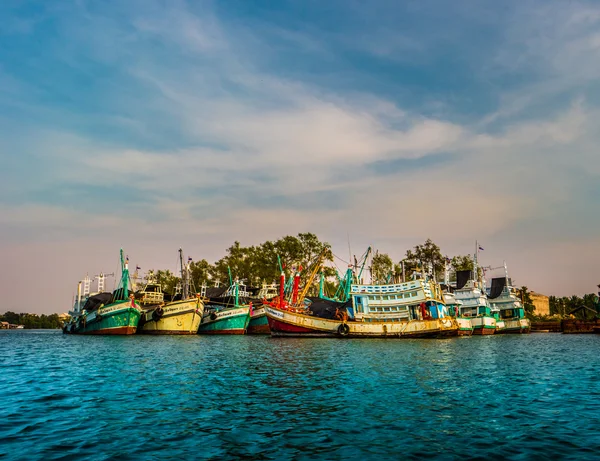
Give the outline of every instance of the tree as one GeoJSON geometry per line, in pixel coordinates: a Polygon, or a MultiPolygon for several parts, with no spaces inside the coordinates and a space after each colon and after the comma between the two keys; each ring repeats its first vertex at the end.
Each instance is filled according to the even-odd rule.
{"type": "Polygon", "coordinates": [[[451,261],[451,266],[457,271],[469,270],[473,271],[474,263],[472,256],[468,255],[462,255],[464,256],[458,255],[460,256],[454,256],[451,261]]]}
{"type": "Polygon", "coordinates": [[[204,259],[198,261],[191,262],[189,266],[190,270],[190,284],[196,292],[200,292],[202,285],[208,285],[210,279],[210,275],[212,267],[210,263],[204,259]]]}
{"type": "Polygon", "coordinates": [[[168,270],[160,270],[156,271],[152,270],[156,283],[160,285],[163,292],[170,294],[175,294],[176,288],[179,284],[181,280],[180,278],[174,275],[171,271],[167,269],[168,270]]]}
{"type": "Polygon", "coordinates": [[[333,257],[329,244],[320,241],[314,233],[301,233],[296,236],[285,236],[274,242],[267,241],[257,246],[243,247],[237,241],[227,249],[227,255],[219,260],[209,269],[209,273],[213,279],[229,284],[229,269],[233,277],[255,286],[259,286],[262,282],[273,283],[278,279],[280,272],[278,256],[285,269],[287,276],[292,276],[295,268],[303,267],[304,271],[310,270],[320,254],[325,251],[325,260],[331,261],[333,257]]]}
{"type": "Polygon", "coordinates": [[[436,278],[443,274],[444,268],[444,258],[441,252],[440,247],[435,244],[431,239],[427,239],[425,243],[421,245],[416,245],[413,250],[407,250],[405,260],[405,268],[409,277],[415,271],[423,273],[427,273],[429,269],[430,264],[433,268],[436,278]]]}
{"type": "Polygon", "coordinates": [[[388,254],[384,253],[378,253],[378,251],[372,259],[371,268],[371,272],[374,283],[388,283],[391,281],[394,274],[394,265],[392,260],[388,254]]]}
{"type": "Polygon", "coordinates": [[[520,295],[524,310],[530,316],[534,314],[535,308],[529,291],[526,286],[522,286],[518,291],[519,295],[520,295]]]}

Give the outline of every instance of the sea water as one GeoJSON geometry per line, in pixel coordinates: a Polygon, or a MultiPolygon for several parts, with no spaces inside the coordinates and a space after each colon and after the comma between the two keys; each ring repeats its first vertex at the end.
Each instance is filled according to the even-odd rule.
{"type": "Polygon", "coordinates": [[[391,340],[299,339],[241,336],[210,336],[168,337],[142,336],[116,337],[62,335],[60,331],[1,331],[0,336],[0,458],[5,459],[339,459],[469,459],[498,457],[514,459],[551,458],[591,459],[600,457],[600,336],[548,334],[454,338],[439,340],[391,340]]]}

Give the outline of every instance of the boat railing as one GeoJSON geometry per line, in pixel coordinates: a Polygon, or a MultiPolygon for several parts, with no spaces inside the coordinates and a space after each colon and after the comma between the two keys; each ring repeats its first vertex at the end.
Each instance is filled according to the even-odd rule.
{"type": "Polygon", "coordinates": [[[150,304],[159,303],[164,301],[164,294],[161,292],[146,292],[143,296],[141,302],[145,304],[150,304]]]}

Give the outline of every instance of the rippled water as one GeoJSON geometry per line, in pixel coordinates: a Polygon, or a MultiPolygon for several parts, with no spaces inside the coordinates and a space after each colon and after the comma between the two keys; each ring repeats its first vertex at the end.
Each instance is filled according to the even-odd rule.
{"type": "Polygon", "coordinates": [[[233,336],[151,337],[99,337],[62,335],[59,331],[1,331],[0,336],[0,459],[179,459],[184,458],[322,459],[440,458],[444,459],[500,457],[518,459],[541,457],[589,459],[600,457],[600,335],[533,334],[528,336],[473,337],[438,340],[371,340],[299,339],[233,336]]]}

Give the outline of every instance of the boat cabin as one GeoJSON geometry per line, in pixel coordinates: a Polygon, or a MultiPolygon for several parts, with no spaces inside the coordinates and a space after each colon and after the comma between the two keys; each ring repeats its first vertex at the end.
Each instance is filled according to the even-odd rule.
{"type": "Polygon", "coordinates": [[[350,290],[350,295],[352,299],[352,310],[348,312],[350,317],[358,321],[369,322],[403,322],[413,320],[434,319],[448,317],[448,311],[443,301],[443,297],[440,287],[435,283],[422,280],[416,280],[403,283],[384,285],[364,285],[352,284],[350,290]]]}

